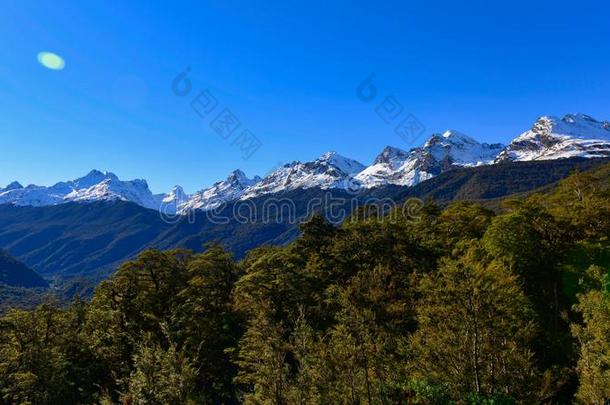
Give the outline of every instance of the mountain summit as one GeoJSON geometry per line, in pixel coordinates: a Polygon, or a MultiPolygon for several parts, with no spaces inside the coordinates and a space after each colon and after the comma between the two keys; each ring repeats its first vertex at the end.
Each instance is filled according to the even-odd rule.
{"type": "Polygon", "coordinates": [[[19,182],[15,181],[14,181],[8,185],[4,188],[0,188],[0,193],[13,190],[22,189],[23,187],[19,182]]]}
{"type": "Polygon", "coordinates": [[[15,182],[0,191],[0,204],[7,203],[24,206],[42,206],[55,205],[72,201],[83,202],[105,200],[117,200],[130,201],[147,208],[158,208],[157,201],[151,193],[145,180],[138,179],[130,181],[122,181],[113,173],[93,170],[86,175],[71,181],[57,183],[50,187],[31,185],[24,188],[15,186],[15,182]]]}
{"type": "Polygon", "coordinates": [[[364,187],[369,188],[387,184],[411,186],[428,179],[454,167],[478,166],[491,163],[504,146],[500,144],[493,144],[479,143],[472,138],[460,132],[453,130],[448,130],[441,134],[433,134],[422,147],[412,149],[409,153],[397,148],[387,147],[378,155],[373,164],[361,172],[355,177],[364,187]]]}
{"type": "Polygon", "coordinates": [[[574,157],[582,157],[589,158],[610,156],[610,123],[606,121],[598,121],[586,114],[569,114],[560,119],[552,116],[542,116],[534,124],[531,129],[523,133],[513,140],[496,158],[495,162],[510,161],[547,160],[574,157]]]}
{"type": "Polygon", "coordinates": [[[152,195],[145,180],[122,181],[113,173],[94,170],[76,180],[61,182],[49,187],[30,185],[24,188],[19,182],[13,182],[5,188],[0,188],[0,204],[40,206],[55,205],[72,201],[85,202],[104,200],[120,200],[133,202],[146,208],[157,209],[169,214],[183,214],[191,210],[209,210],[228,202],[299,189],[319,188],[324,189],[351,189],[355,186],[367,189],[387,185],[412,186],[454,168],[487,165],[508,161],[548,160],[575,157],[591,158],[610,157],[610,122],[598,121],[586,114],[569,114],[561,118],[550,116],[541,116],[529,130],[518,136],[508,145],[480,143],[471,137],[454,129],[431,135],[422,146],[407,151],[391,146],[384,148],[371,165],[367,167],[334,151],[328,152],[309,162],[295,161],[277,168],[264,177],[248,178],[242,170],[235,170],[225,179],[188,196],[180,186],[175,186],[169,193],[152,195]]]}
{"type": "Polygon", "coordinates": [[[251,179],[247,177],[243,171],[239,170],[234,170],[225,180],[215,183],[211,187],[202,190],[192,195],[187,197],[183,203],[179,205],[177,213],[185,213],[190,210],[197,209],[207,210],[215,208],[226,202],[232,201],[241,197],[246,189],[252,186],[261,180],[258,175],[251,179]]]}
{"type": "Polygon", "coordinates": [[[340,187],[349,177],[364,170],[365,166],[354,160],[342,156],[335,152],[328,152],[323,154],[315,160],[311,162],[302,163],[297,161],[283,166],[274,171],[257,183],[247,189],[241,199],[253,198],[260,195],[280,192],[300,188],[305,189],[314,187],[318,187],[323,189],[340,187]]]}

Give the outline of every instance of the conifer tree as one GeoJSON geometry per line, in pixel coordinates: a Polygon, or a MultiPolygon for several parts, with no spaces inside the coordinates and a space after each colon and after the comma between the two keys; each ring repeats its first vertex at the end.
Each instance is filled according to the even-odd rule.
{"type": "Polygon", "coordinates": [[[573,324],[572,329],[578,341],[580,354],[577,368],[579,379],[577,398],[583,403],[600,405],[607,404],[610,398],[610,271],[597,266],[592,266],[588,272],[595,285],[587,292],[579,295],[579,301],[576,307],[583,317],[583,325],[573,324]]]}
{"type": "Polygon", "coordinates": [[[464,401],[470,393],[490,400],[498,395],[510,396],[519,401],[533,400],[533,385],[536,374],[530,345],[535,333],[534,315],[527,299],[521,290],[517,278],[498,262],[490,262],[483,250],[476,243],[469,247],[460,259],[447,259],[442,263],[438,273],[424,277],[420,285],[421,300],[418,305],[418,328],[411,340],[411,349],[414,355],[411,367],[413,378],[434,383],[445,384],[453,400],[464,401]]]}

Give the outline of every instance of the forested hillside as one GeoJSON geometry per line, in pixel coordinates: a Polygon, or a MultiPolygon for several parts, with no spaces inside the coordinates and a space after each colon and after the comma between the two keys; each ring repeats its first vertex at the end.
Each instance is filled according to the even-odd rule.
{"type": "MultiPolygon", "coordinates": [[[[216,216],[228,220],[215,223],[209,219],[209,213],[198,211],[184,217],[171,218],[167,222],[155,211],[122,201],[106,202],[102,201],[85,204],[72,203],[45,207],[19,207],[0,204],[0,245],[10,250],[12,254],[45,277],[52,279],[73,277],[83,275],[95,280],[106,278],[124,261],[135,258],[138,253],[148,248],[169,249],[179,247],[200,251],[203,244],[214,241],[219,243],[240,259],[251,249],[265,244],[282,245],[294,240],[298,234],[297,223],[311,214],[308,209],[311,201],[318,199],[325,202],[329,198],[346,201],[340,208],[351,210],[353,200],[361,205],[376,199],[389,199],[399,203],[410,197],[434,200],[443,205],[454,200],[482,200],[503,197],[516,193],[527,192],[552,184],[566,177],[575,169],[587,170],[608,161],[603,159],[577,159],[508,163],[472,168],[453,169],[413,187],[389,186],[349,193],[344,190],[298,189],[283,193],[229,204],[217,211],[216,216]],[[289,200],[294,204],[293,221],[286,215],[282,218],[262,218],[265,204],[271,198],[289,200]],[[237,219],[234,213],[243,205],[246,213],[252,206],[259,215],[252,220],[245,221],[237,219]]],[[[331,208],[322,206],[321,211],[328,215],[331,208]]]]}
{"type": "Polygon", "coordinates": [[[28,288],[37,287],[48,287],[48,283],[35,272],[17,260],[4,250],[0,250],[0,284],[16,287],[24,287],[28,288]]]}
{"type": "Polygon", "coordinates": [[[32,308],[41,303],[45,298],[48,293],[48,283],[35,272],[14,258],[7,252],[0,249],[0,315],[4,313],[7,309],[14,307],[25,308],[32,308]]]}
{"type": "Polygon", "coordinates": [[[208,245],[202,254],[186,250],[149,250],[121,266],[117,272],[98,286],[90,303],[78,300],[65,310],[46,303],[32,311],[13,310],[0,319],[0,403],[65,404],[94,403],[157,404],[207,403],[288,404],[513,404],[608,403],[610,392],[610,164],[593,171],[573,174],[551,189],[524,197],[504,200],[502,213],[495,213],[472,202],[455,202],[443,208],[430,200],[420,211],[381,216],[374,207],[362,208],[338,228],[317,215],[301,226],[301,235],[287,246],[254,248],[239,262],[217,245],[208,245]]]}

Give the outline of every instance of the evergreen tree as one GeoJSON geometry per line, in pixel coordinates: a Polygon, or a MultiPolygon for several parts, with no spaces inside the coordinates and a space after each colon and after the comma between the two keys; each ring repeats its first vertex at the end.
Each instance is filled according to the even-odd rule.
{"type": "Polygon", "coordinates": [[[0,320],[0,404],[53,404],[93,402],[95,398],[97,383],[103,380],[102,373],[91,352],[84,343],[82,334],[83,320],[79,315],[82,303],[76,302],[69,311],[62,311],[53,304],[43,304],[31,312],[16,310],[10,312],[0,320]]]}
{"type": "Polygon", "coordinates": [[[580,356],[578,362],[579,387],[578,388],[577,397],[582,403],[604,405],[610,400],[610,269],[604,269],[593,265],[589,270],[589,275],[594,282],[595,286],[587,292],[579,295],[579,301],[576,308],[582,315],[584,321],[583,325],[574,324],[571,329],[578,340],[580,348],[580,356]]]}
{"type": "Polygon", "coordinates": [[[231,256],[218,246],[211,246],[202,254],[192,256],[187,265],[188,279],[186,285],[176,297],[180,303],[176,307],[174,315],[176,339],[183,344],[184,349],[198,366],[196,380],[198,390],[208,403],[235,403],[237,399],[232,384],[236,371],[230,352],[237,346],[238,338],[241,334],[241,320],[233,310],[231,302],[231,296],[237,276],[236,266],[231,256]]]}
{"type": "Polygon", "coordinates": [[[263,404],[282,405],[288,403],[290,370],[286,361],[289,350],[286,334],[286,329],[281,322],[276,321],[271,306],[269,302],[262,302],[258,305],[259,309],[249,321],[247,330],[241,340],[239,346],[238,364],[240,368],[236,381],[243,389],[243,399],[246,404],[263,404]]]}
{"type": "Polygon", "coordinates": [[[121,396],[122,403],[145,404],[191,404],[202,403],[194,398],[196,371],[183,351],[179,351],[172,342],[167,350],[163,348],[153,339],[147,339],[139,344],[134,355],[134,370],[129,378],[128,391],[121,396]]]}
{"type": "Polygon", "coordinates": [[[98,286],[90,304],[78,299],[65,308],[50,302],[29,311],[12,310],[0,318],[0,404],[166,403],[331,404],[447,404],[579,403],[606,404],[610,399],[610,345],[610,317],[609,166],[592,173],[578,173],[541,194],[511,198],[497,215],[475,204],[461,201],[443,209],[429,201],[416,214],[395,212],[387,218],[378,207],[366,206],[338,228],[316,215],[301,226],[301,236],[288,246],[254,248],[239,264],[219,246],[211,245],[199,254],[183,250],[143,252],[98,286]]]}
{"type": "Polygon", "coordinates": [[[459,259],[445,259],[437,273],[424,277],[420,284],[421,299],[418,305],[418,328],[411,340],[413,359],[411,366],[413,378],[436,384],[445,384],[453,400],[463,401],[471,394],[490,399],[498,395],[508,395],[517,400],[533,400],[534,393],[535,371],[530,345],[535,333],[534,316],[527,299],[521,290],[517,278],[498,262],[491,262],[478,244],[474,242],[459,259]]]}

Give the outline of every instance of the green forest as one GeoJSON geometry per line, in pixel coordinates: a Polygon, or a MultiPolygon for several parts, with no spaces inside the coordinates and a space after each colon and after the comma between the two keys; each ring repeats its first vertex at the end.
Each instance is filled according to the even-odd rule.
{"type": "Polygon", "coordinates": [[[460,201],[442,207],[429,200],[415,216],[379,214],[374,207],[363,207],[338,227],[317,216],[302,224],[300,237],[287,246],[255,248],[238,262],[219,245],[207,245],[203,252],[149,250],[123,265],[96,289],[91,302],[77,298],[67,307],[50,301],[30,310],[9,310],[0,320],[0,404],[536,404],[608,404],[610,394],[610,164],[592,171],[576,173],[550,188],[524,196],[508,198],[494,205],[460,201]]]}

